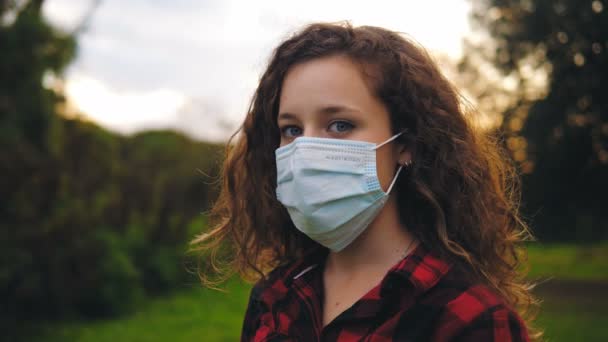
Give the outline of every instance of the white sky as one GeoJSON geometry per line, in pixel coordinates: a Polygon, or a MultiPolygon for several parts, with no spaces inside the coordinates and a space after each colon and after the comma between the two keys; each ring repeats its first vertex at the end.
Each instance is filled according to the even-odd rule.
{"type": "MultiPolygon", "coordinates": [[[[467,20],[471,5],[465,0],[411,0],[341,1],[315,0],[292,2],[275,0],[261,1],[231,0],[102,0],[86,30],[79,38],[78,56],[66,73],[68,99],[88,117],[105,127],[124,133],[150,128],[172,127],[200,139],[218,141],[226,139],[243,119],[251,96],[272,49],[286,36],[303,25],[315,21],[331,21],[348,20],[355,25],[373,25],[407,33],[432,52],[458,58],[461,52],[461,40],[471,31],[467,20]]],[[[51,22],[70,32],[81,22],[93,1],[75,0],[47,0],[43,11],[51,22]]]]}

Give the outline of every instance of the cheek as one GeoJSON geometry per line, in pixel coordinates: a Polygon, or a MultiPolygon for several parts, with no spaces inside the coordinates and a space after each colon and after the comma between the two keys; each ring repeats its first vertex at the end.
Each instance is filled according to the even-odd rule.
{"type": "Polygon", "coordinates": [[[377,151],[376,160],[376,165],[378,177],[382,188],[386,192],[392,181],[396,171],[397,161],[394,157],[389,148],[377,151]]]}

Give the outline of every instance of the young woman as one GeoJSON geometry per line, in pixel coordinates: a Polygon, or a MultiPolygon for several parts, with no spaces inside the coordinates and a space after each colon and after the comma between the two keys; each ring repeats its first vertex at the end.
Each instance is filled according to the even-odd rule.
{"type": "Polygon", "coordinates": [[[229,144],[224,168],[222,190],[213,212],[216,221],[212,230],[193,241],[202,250],[213,250],[213,262],[227,251],[231,268],[246,276],[260,277],[252,291],[242,330],[242,341],[526,341],[534,334],[523,318],[535,302],[521,276],[522,242],[532,236],[517,213],[514,171],[493,141],[471,125],[458,94],[423,49],[398,34],[378,27],[356,27],[346,24],[312,24],[278,45],[262,77],[247,115],[234,144],[229,144]]]}

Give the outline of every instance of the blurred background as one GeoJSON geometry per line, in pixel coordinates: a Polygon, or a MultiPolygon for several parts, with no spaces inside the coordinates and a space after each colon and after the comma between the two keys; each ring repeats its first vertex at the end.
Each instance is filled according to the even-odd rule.
{"type": "Polygon", "coordinates": [[[519,168],[523,182],[522,211],[539,241],[529,243],[530,279],[540,283],[534,291],[543,301],[538,323],[550,341],[608,341],[608,31],[608,3],[604,0],[458,0],[346,2],[314,0],[296,3],[278,1],[112,0],[0,0],[0,324],[2,340],[49,341],[237,341],[250,286],[234,278],[225,285],[226,293],[201,288],[194,273],[196,258],[187,253],[189,239],[206,229],[206,212],[218,192],[217,181],[225,142],[243,120],[248,103],[273,47],[302,25],[314,21],[350,20],[354,25],[375,25],[406,33],[428,48],[447,75],[479,111],[476,121],[480,128],[499,136],[519,168]]]}

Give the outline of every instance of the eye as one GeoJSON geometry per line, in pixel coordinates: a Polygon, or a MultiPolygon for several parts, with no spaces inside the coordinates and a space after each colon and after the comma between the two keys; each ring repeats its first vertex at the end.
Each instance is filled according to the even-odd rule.
{"type": "Polygon", "coordinates": [[[344,133],[350,131],[353,127],[354,129],[354,125],[347,121],[335,121],[331,123],[329,127],[330,131],[333,131],[337,133],[344,133]]]}
{"type": "Polygon", "coordinates": [[[288,138],[292,138],[298,136],[302,134],[302,129],[296,126],[290,125],[289,126],[285,126],[281,128],[280,129],[282,135],[288,138]]]}

